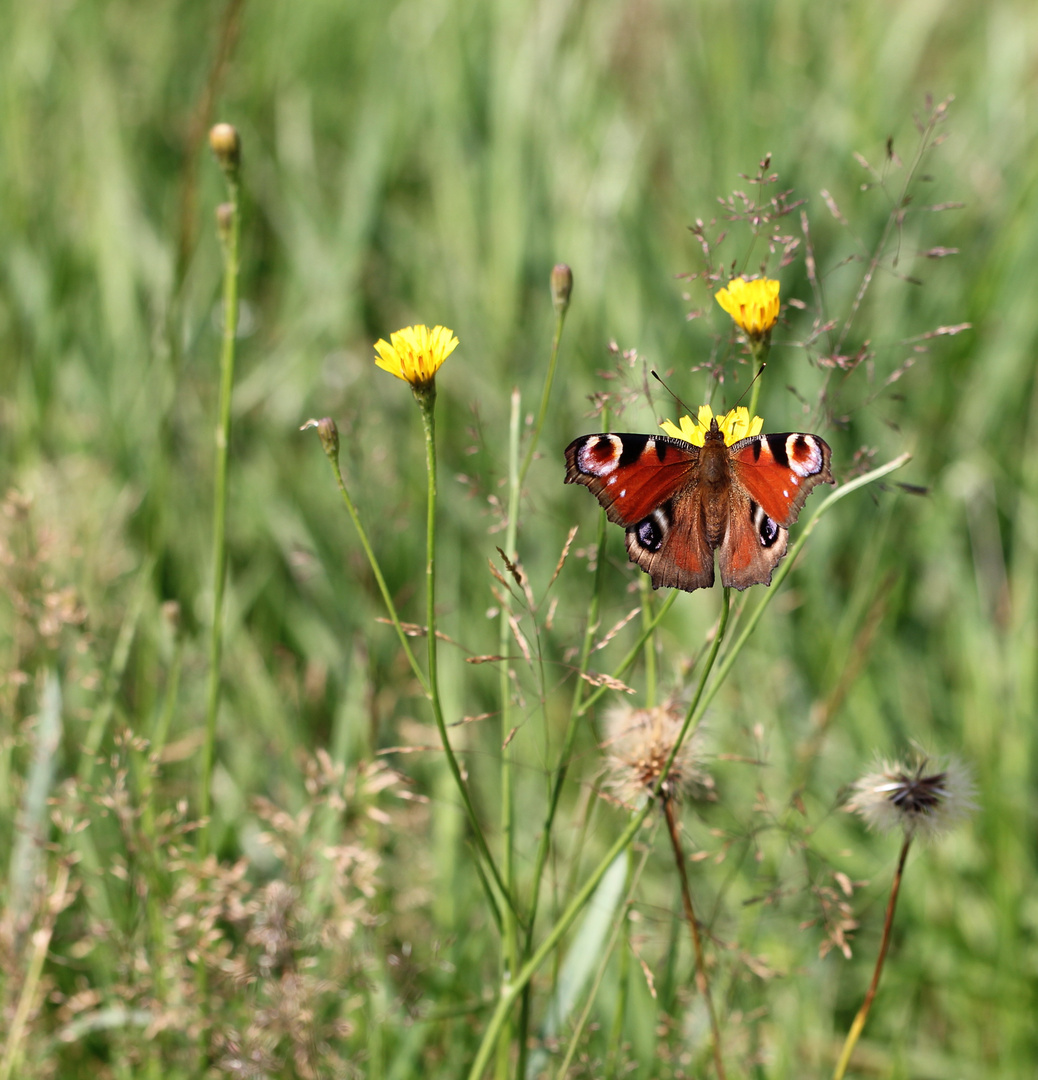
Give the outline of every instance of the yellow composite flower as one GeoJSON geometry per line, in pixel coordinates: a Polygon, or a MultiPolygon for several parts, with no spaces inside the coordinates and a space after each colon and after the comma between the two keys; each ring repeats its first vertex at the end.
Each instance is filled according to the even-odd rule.
{"type": "Polygon", "coordinates": [[[759,339],[769,332],[777,320],[780,309],[780,281],[765,278],[749,280],[738,276],[715,293],[716,300],[737,325],[751,338],[759,339]]]}
{"type": "MultiPolygon", "coordinates": [[[[742,439],[759,434],[763,427],[763,419],[757,415],[751,419],[747,407],[739,406],[722,415],[716,417],[726,445],[731,445],[742,439]]],[[[683,440],[697,446],[703,446],[706,433],[709,429],[714,415],[709,405],[700,405],[696,420],[686,415],[680,418],[678,425],[666,419],[660,425],[667,435],[683,440]]]]}
{"type": "Polygon", "coordinates": [[[375,362],[379,367],[408,382],[415,388],[423,388],[431,384],[438,369],[459,343],[452,330],[438,325],[430,330],[423,323],[391,333],[391,342],[380,339],[375,346],[376,353],[375,362]]]}

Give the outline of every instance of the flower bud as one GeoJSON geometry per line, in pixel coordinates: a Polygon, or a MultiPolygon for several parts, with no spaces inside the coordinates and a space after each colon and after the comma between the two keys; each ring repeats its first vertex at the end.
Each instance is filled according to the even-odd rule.
{"type": "Polygon", "coordinates": [[[551,272],[550,281],[551,292],[553,305],[557,313],[562,314],[568,309],[573,283],[573,276],[570,267],[562,262],[554,266],[551,272]]]}
{"type": "Polygon", "coordinates": [[[326,417],[319,420],[312,419],[303,424],[299,430],[306,430],[310,428],[316,428],[326,456],[337,461],[339,450],[339,435],[336,423],[333,419],[326,417]]]}
{"type": "Polygon", "coordinates": [[[209,135],[209,140],[211,148],[225,174],[232,179],[236,177],[240,165],[241,153],[240,137],[235,127],[227,123],[218,123],[211,128],[209,135]]]}

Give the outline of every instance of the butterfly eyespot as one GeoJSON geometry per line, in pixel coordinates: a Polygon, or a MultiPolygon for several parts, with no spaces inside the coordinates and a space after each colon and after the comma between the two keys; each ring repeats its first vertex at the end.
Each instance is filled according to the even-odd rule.
{"type": "Polygon", "coordinates": [[[777,540],[779,535],[779,527],[775,521],[766,515],[762,514],[762,519],[758,527],[758,533],[762,546],[766,548],[773,546],[777,540]]]}
{"type": "Polygon", "coordinates": [[[589,438],[577,452],[576,461],[578,470],[585,475],[604,477],[614,472],[620,462],[624,447],[621,439],[615,435],[607,434],[589,438]]]}
{"type": "Polygon", "coordinates": [[[647,518],[638,523],[633,529],[640,546],[650,552],[657,552],[662,545],[669,527],[669,521],[663,509],[659,507],[647,518]]]}
{"type": "Polygon", "coordinates": [[[755,530],[763,548],[771,548],[778,540],[780,533],[780,527],[772,518],[768,516],[758,504],[750,502],[750,516],[755,530]]]}
{"type": "Polygon", "coordinates": [[[824,462],[822,450],[817,439],[813,436],[796,433],[788,436],[785,442],[785,455],[794,474],[804,478],[816,475],[822,470],[824,462]]]}

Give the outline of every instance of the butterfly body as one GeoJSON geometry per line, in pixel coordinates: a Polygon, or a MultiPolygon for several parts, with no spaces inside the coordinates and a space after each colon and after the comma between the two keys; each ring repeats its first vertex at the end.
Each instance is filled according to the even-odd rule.
{"type": "Polygon", "coordinates": [[[665,436],[606,433],[581,436],[566,449],[566,483],[582,483],[597,497],[610,520],[626,527],[628,557],[650,574],[654,587],[676,587],[689,591],[713,585],[715,550],[723,585],[739,589],[769,583],[775,567],[788,549],[788,527],[794,523],[810,490],[820,482],[832,483],[830,447],[818,436],[801,433],[755,435],[728,446],[715,418],[705,433],[703,447],[665,436]]]}

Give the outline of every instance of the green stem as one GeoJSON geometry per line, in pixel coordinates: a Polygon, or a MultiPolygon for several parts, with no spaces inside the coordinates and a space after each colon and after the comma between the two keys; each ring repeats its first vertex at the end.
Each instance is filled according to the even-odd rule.
{"type": "Polygon", "coordinates": [[[428,659],[428,690],[435,721],[451,772],[465,808],[478,848],[508,908],[519,918],[514,899],[491,855],[458,763],[450,743],[440,698],[438,672],[435,600],[436,501],[437,497],[434,406],[436,394],[435,382],[430,382],[427,386],[414,388],[414,395],[420,407],[425,433],[428,486],[426,544],[426,604],[428,659]]]}
{"type": "Polygon", "coordinates": [[[903,842],[888,901],[879,953],[873,975],[863,1003],[852,1024],[833,1074],[833,1080],[843,1080],[851,1055],[863,1029],[877,991],[879,982],[890,942],[892,923],[907,856],[912,839],[911,834],[907,834],[903,842]]]}
{"type": "MultiPolygon", "coordinates": [[[[594,581],[580,657],[576,671],[576,680],[567,726],[549,794],[548,807],[536,854],[532,882],[526,953],[529,954],[539,902],[542,877],[550,847],[552,827],[572,753],[580,718],[585,713],[581,707],[585,686],[583,676],[587,671],[588,663],[598,626],[600,601],[604,579],[604,554],[607,535],[605,513],[600,513],[596,543],[597,556],[594,581]]],[[[604,408],[601,419],[603,428],[608,428],[608,410],[604,408]]]]}
{"type": "MultiPolygon", "coordinates": [[[[344,504],[357,533],[390,618],[395,629],[402,649],[416,679],[426,697],[431,697],[428,683],[414,654],[397,612],[395,605],[382,571],[353,501],[345,484],[338,458],[338,443],[336,437],[334,446],[323,444],[344,504]]],[[[304,427],[318,426],[317,422],[309,421],[304,427]]]]}
{"type": "Polygon", "coordinates": [[[692,714],[701,695],[724,635],[729,609],[729,589],[723,592],[722,609],[717,632],[707,657],[702,675],[687,718],[650,796],[641,810],[637,812],[571,901],[544,940],[509,984],[503,986],[496,1006],[469,1074],[469,1080],[479,1080],[497,1043],[499,1034],[511,1011],[514,1002],[543,962],[552,952],[590,898],[613,862],[632,840],[653,807],[682,742],[692,714]]]}
{"type": "Polygon", "coordinates": [[[770,329],[764,337],[758,339],[750,338],[749,345],[754,369],[749,408],[749,416],[751,420],[756,414],[760,393],[764,367],[770,352],[771,334],[770,329]]]}
{"type": "MultiPolygon", "coordinates": [[[[499,632],[499,653],[503,657],[499,669],[500,732],[501,758],[500,763],[502,855],[502,870],[505,887],[509,895],[516,895],[514,873],[514,776],[511,731],[511,666],[507,658],[511,650],[511,592],[502,587],[499,632]]],[[[512,391],[509,432],[509,492],[504,550],[506,558],[514,564],[517,559],[518,510],[521,487],[519,456],[521,397],[517,388],[512,391]]],[[[519,945],[517,923],[513,912],[506,910],[503,914],[502,982],[506,985],[519,966],[519,945]]],[[[501,1080],[507,1080],[511,1033],[506,1023],[501,1035],[497,1064],[497,1073],[501,1080]]],[[[520,1045],[517,1075],[522,1076],[525,1069],[525,1049],[520,1045]]]]}
{"type": "Polygon", "coordinates": [[[205,734],[203,746],[200,805],[201,826],[198,847],[200,857],[204,858],[209,851],[210,837],[211,784],[214,763],[216,727],[221,693],[221,669],[223,645],[223,607],[227,557],[226,538],[226,519],[231,421],[231,402],[234,374],[238,312],[239,249],[241,224],[240,189],[236,175],[226,174],[231,212],[227,229],[221,231],[224,272],[223,285],[223,331],[218,422],[215,439],[215,469],[212,546],[213,589],[205,734]]]}
{"type": "Polygon", "coordinates": [[[606,519],[604,513],[599,518],[598,546],[599,556],[596,566],[595,581],[589,606],[584,638],[576,672],[577,676],[570,713],[550,791],[547,811],[536,853],[532,883],[527,948],[528,953],[539,903],[540,885],[550,846],[551,831],[568,768],[579,724],[581,701],[586,684],[582,676],[587,670],[587,665],[597,628],[604,560],[602,555],[606,532],[606,519]]]}
{"type": "Polygon", "coordinates": [[[714,697],[733,666],[739,654],[753,632],[764,612],[776,595],[785,578],[791,571],[801,550],[823,514],[844,497],[905,465],[911,458],[911,454],[905,453],[885,464],[839,487],[820,503],[806,523],[796,541],[792,546],[760,602],[747,619],[743,629],[721,662],[715,679],[699,706],[701,716],[714,697]]]}

